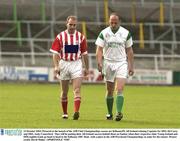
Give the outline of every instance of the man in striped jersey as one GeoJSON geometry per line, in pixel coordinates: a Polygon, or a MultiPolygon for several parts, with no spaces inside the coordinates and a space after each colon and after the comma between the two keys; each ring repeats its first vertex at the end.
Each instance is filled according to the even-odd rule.
{"type": "Polygon", "coordinates": [[[123,116],[122,111],[123,104],[124,102],[123,91],[125,84],[128,75],[133,75],[134,71],[133,64],[134,57],[133,56],[133,51],[132,46],[133,44],[131,35],[129,31],[121,26],[120,25],[120,21],[119,17],[117,13],[113,13],[110,15],[109,22],[109,27],[108,27],[101,31],[97,39],[95,44],[97,45],[96,55],[98,66],[98,70],[103,74],[104,74],[106,81],[106,86],[107,92],[106,97],[106,101],[108,112],[109,113],[105,116],[108,120],[112,120],[113,118],[113,105],[114,99],[113,94],[115,87],[115,83],[116,85],[117,94],[116,97],[116,115],[115,119],[116,121],[120,121],[121,120],[123,116]],[[104,63],[103,60],[103,55],[104,57],[104,63]]]}
{"type": "Polygon", "coordinates": [[[89,67],[88,60],[87,44],[85,36],[76,30],[77,20],[78,19],[74,16],[68,16],[67,19],[66,24],[67,28],[66,30],[59,33],[55,39],[50,50],[53,54],[54,72],[55,76],[59,76],[58,77],[61,81],[61,103],[60,101],[63,111],[63,113],[62,118],[67,119],[68,117],[67,107],[68,105],[68,96],[67,96],[69,88],[69,84],[70,80],[72,80],[72,84],[74,96],[74,113],[73,118],[74,120],[78,120],[79,116],[79,112],[81,100],[81,94],[80,92],[83,74],[83,63],[81,62],[84,62],[84,68],[85,66],[84,75],[87,75],[89,67]]]}

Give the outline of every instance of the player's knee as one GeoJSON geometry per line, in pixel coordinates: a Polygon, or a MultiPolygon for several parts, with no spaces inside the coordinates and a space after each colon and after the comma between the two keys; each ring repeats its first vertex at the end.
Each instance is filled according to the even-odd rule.
{"type": "Polygon", "coordinates": [[[119,86],[121,87],[117,87],[116,91],[119,93],[122,93],[124,88],[123,86],[119,86]]]}
{"type": "Polygon", "coordinates": [[[75,88],[74,91],[73,91],[75,96],[79,96],[80,94],[80,88],[75,88]]]}
{"type": "Polygon", "coordinates": [[[61,94],[61,99],[63,97],[67,97],[67,92],[62,91],[61,94]]]}
{"type": "Polygon", "coordinates": [[[112,87],[108,87],[107,90],[107,94],[108,96],[112,96],[114,91],[114,88],[112,87]]]}

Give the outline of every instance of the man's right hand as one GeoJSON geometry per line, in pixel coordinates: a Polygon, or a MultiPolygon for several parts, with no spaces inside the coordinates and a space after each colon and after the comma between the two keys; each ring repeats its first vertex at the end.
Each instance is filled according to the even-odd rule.
{"type": "Polygon", "coordinates": [[[55,67],[54,70],[54,77],[58,78],[60,75],[60,69],[57,67],[55,67]]]}
{"type": "Polygon", "coordinates": [[[104,79],[104,75],[102,71],[102,64],[100,63],[98,63],[98,70],[101,74],[103,80],[104,79]]]}
{"type": "Polygon", "coordinates": [[[102,64],[100,63],[98,63],[98,71],[101,72],[102,72],[102,64]]]}

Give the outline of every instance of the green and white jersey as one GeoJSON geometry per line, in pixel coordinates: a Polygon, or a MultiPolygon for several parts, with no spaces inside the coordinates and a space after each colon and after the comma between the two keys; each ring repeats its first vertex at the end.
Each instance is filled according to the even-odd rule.
{"type": "Polygon", "coordinates": [[[101,31],[95,43],[98,46],[103,47],[103,52],[104,58],[105,60],[116,61],[125,61],[127,60],[126,49],[127,48],[132,46],[133,44],[132,37],[129,31],[123,27],[121,25],[116,33],[113,33],[110,27],[108,27],[101,31]]]}

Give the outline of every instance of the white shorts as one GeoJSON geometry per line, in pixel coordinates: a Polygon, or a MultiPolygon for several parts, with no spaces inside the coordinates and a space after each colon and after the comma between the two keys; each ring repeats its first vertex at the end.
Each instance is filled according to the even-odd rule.
{"type": "Polygon", "coordinates": [[[83,75],[82,62],[79,58],[79,60],[73,61],[68,61],[60,60],[59,64],[60,70],[60,75],[59,79],[63,80],[67,80],[74,79],[80,77],[84,76],[83,75]]]}
{"type": "Polygon", "coordinates": [[[127,78],[128,76],[128,66],[127,61],[118,62],[108,61],[105,60],[104,63],[103,69],[103,73],[105,76],[105,80],[107,81],[114,82],[115,80],[115,78],[127,78]]]}

